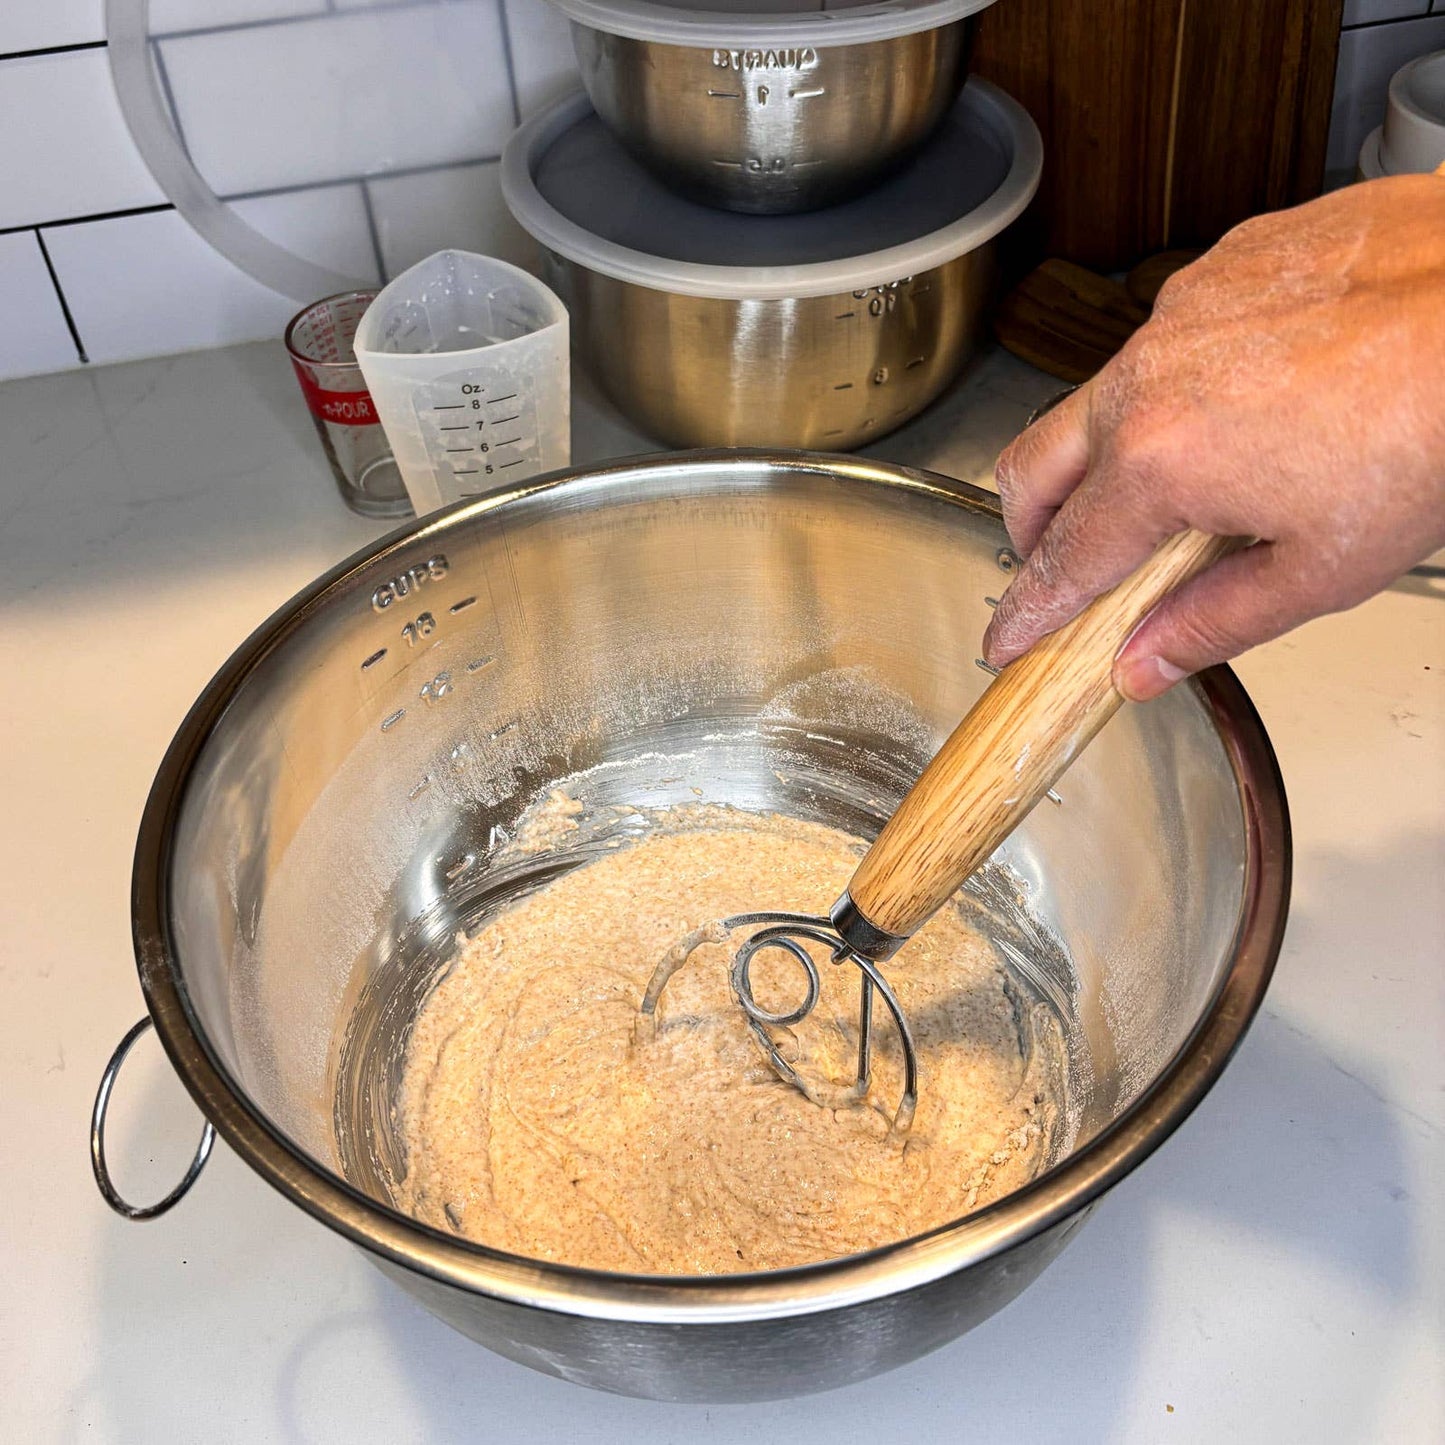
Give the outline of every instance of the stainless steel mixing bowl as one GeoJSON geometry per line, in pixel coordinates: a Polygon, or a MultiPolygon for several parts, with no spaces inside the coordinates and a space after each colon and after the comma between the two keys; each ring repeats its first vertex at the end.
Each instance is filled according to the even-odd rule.
{"type": "Polygon", "coordinates": [[[957,374],[978,344],[995,286],[997,240],[1034,193],[1042,166],[1042,143],[1027,113],[1000,90],[971,80],[938,137],[908,170],[868,198],[803,217],[728,217],[672,196],[621,151],[579,94],[537,115],[516,133],[503,158],[502,187],[515,217],[543,246],[543,275],[568,306],[575,352],[616,406],[652,436],[675,446],[738,445],[850,449],[882,436],[925,408],[957,374]]]}
{"type": "Polygon", "coordinates": [[[851,450],[892,431],[927,407],[952,380],[982,341],[998,270],[991,242],[920,274],[842,293],[789,299],[699,297],[642,286],[589,270],[554,252],[543,253],[542,275],[567,304],[575,349],[608,397],[646,433],[672,446],[761,445],[851,450]]]}
{"type": "Polygon", "coordinates": [[[635,809],[707,800],[873,830],[988,679],[973,661],[989,607],[1015,565],[993,496],[933,475],[840,457],[721,453],[658,457],[542,479],[416,521],[325,575],[262,625],[205,689],[167,752],[141,822],[133,889],[135,947],[148,1011],[179,1074],[227,1142],[283,1195],[361,1246],[386,1273],[444,1319],[504,1355],[587,1386],[672,1399],[757,1399],[823,1389],[898,1365],[957,1336],[1017,1294],[1064,1245],[1102,1194],[1158,1146],[1214,1083],[1259,1005],[1279,946],[1288,893],[1289,841],[1283,791],[1267,739],[1241,687],[1224,668],[1119,715],[982,874],[969,899],[989,914],[1002,960],[1055,1009],[1069,1036],[1069,1094],[1054,1166],[1016,1193],[925,1237],[814,1267],[717,1279],[617,1276],[508,1256],[415,1224],[390,1206],[387,1176],[402,1168],[389,1111],[407,1026],[460,926],[606,843],[586,829],[561,853],[504,865],[501,844],[528,800],[569,774],[591,817],[625,832],[635,809]]]}
{"type": "Polygon", "coordinates": [[[598,113],[634,155],[672,187],[701,202],[748,214],[788,213],[824,206],[864,192],[931,135],[964,81],[975,22],[969,18],[934,28],[853,45],[754,47],[687,47],[612,34],[573,21],[573,39],[584,85],[598,113]]]}

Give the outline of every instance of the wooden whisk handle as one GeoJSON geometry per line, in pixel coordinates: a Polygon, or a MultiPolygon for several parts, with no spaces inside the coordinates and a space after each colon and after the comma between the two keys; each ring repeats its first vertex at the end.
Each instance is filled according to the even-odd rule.
{"type": "MultiPolygon", "coordinates": [[[[863,922],[899,940],[911,936],[1000,845],[1124,701],[1111,682],[1114,658],[1131,633],[1162,598],[1242,544],[1242,539],[1216,537],[1191,529],[1165,540],[1135,573],[1004,668],[930,762],[859,865],[833,917],[846,912],[849,899],[863,922]]],[[[892,950],[885,947],[871,950],[877,958],[892,950]]]]}

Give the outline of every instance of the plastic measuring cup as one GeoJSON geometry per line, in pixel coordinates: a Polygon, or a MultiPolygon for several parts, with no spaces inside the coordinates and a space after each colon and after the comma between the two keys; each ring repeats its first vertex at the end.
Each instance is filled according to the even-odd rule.
{"type": "Polygon", "coordinates": [[[550,289],[522,269],[495,259],[453,249],[434,254],[397,277],[377,295],[356,329],[355,353],[417,514],[568,464],[570,460],[569,326],[566,309],[550,289]]]}

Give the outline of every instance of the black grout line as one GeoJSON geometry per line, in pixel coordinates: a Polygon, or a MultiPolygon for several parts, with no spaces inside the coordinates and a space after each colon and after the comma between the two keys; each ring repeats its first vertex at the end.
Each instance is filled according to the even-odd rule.
{"type": "Polygon", "coordinates": [[[1412,14],[1394,16],[1382,19],[1342,25],[1341,34],[1379,28],[1386,26],[1408,24],[1415,21],[1433,18],[1440,13],[1427,10],[1412,14]]]}
{"type": "Polygon", "coordinates": [[[388,0],[388,3],[376,3],[344,11],[327,9],[294,15],[280,16],[208,26],[191,27],[165,31],[152,32],[150,39],[161,41],[181,40],[212,35],[265,28],[290,26],[333,16],[339,18],[434,7],[439,0],[388,0]]]}
{"type": "Polygon", "coordinates": [[[14,60],[78,52],[106,48],[107,40],[75,43],[10,52],[0,53],[0,62],[14,60]]]}
{"type": "MultiPolygon", "coordinates": [[[[391,171],[368,175],[360,174],[225,194],[217,198],[227,203],[370,182],[438,173],[467,166],[499,164],[500,155],[485,155],[401,168],[391,171]]],[[[170,211],[176,208],[167,202],[23,223],[0,227],[0,236],[33,230],[37,231],[170,211]]]]}
{"type": "Polygon", "coordinates": [[[174,206],[169,202],[88,214],[57,218],[40,222],[32,222],[0,228],[0,235],[4,235],[33,230],[39,231],[49,229],[175,210],[174,206]]]}
{"type": "Polygon", "coordinates": [[[227,203],[295,193],[312,189],[332,188],[346,185],[372,183],[421,175],[433,174],[460,167],[485,164],[499,164],[499,155],[485,155],[401,168],[383,172],[347,175],[340,177],[224,194],[218,198],[227,203]]]}
{"type": "Polygon", "coordinates": [[[518,89],[516,80],[509,20],[506,0],[495,0],[501,32],[504,63],[507,75],[514,127],[521,124],[521,120],[518,89]]]}
{"type": "Polygon", "coordinates": [[[56,294],[65,322],[77,351],[78,359],[81,363],[88,363],[89,359],[83,345],[74,319],[42,234],[38,228],[34,231],[36,240],[56,294]]]}
{"type": "Polygon", "coordinates": [[[160,45],[154,38],[148,38],[147,47],[150,53],[164,101],[168,109],[172,123],[184,154],[194,166],[194,162],[183,126],[168,71],[160,45]]]}
{"type": "Polygon", "coordinates": [[[360,183],[360,192],[368,231],[376,265],[379,284],[384,286],[388,280],[375,214],[367,181],[363,179],[360,183]]]}

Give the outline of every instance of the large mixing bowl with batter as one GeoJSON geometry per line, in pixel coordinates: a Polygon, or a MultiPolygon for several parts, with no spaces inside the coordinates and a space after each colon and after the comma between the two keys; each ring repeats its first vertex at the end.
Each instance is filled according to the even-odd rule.
{"type": "Polygon", "coordinates": [[[419,1004],[462,930],[529,886],[585,861],[642,810],[701,801],[796,815],[871,834],[988,679],[974,659],[990,606],[1015,565],[993,496],[933,475],[838,457],[720,453],[656,457],[530,482],[416,522],[331,571],[260,627],[204,691],[166,755],[143,818],[134,873],[135,944],[149,1014],[177,1070],[222,1138],[285,1197],[344,1235],[439,1316],[504,1355],[587,1386],[672,1399],[759,1399],[822,1389],[899,1365],[959,1335],[1021,1291],[1062,1248],[1100,1197],[1162,1142],[1213,1085],[1260,1003],[1279,945],[1288,893],[1289,833],[1280,779],[1261,724],[1232,674],[1221,668],[1147,706],[1125,708],[975,881],[970,892],[1012,974],[1055,1011],[1068,1041],[1067,1094],[1048,1166],[1017,1191],[924,1237],[813,1267],[687,1279],[597,1272],[509,1256],[414,1222],[394,1207],[386,1181],[405,1167],[391,1124],[400,1052],[419,1004]],[[564,777],[592,820],[553,852],[519,856],[505,847],[523,807],[564,777]]]}

